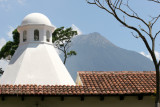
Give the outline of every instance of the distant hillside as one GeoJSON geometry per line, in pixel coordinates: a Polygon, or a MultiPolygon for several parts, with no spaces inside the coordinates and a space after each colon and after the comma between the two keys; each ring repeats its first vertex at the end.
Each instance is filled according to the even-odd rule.
{"type": "MultiPolygon", "coordinates": [[[[108,40],[102,36],[98,33],[90,33],[92,34],[84,35],[80,35],[74,38],[73,37],[73,41],[71,49],[76,51],[78,55],[70,57],[67,61],[66,66],[73,78],[76,79],[77,71],[147,71],[154,70],[153,64],[151,60],[136,52],[120,48],[121,47],[116,46],[108,40]]],[[[60,56],[63,60],[63,56],[61,53],[60,56]]]]}

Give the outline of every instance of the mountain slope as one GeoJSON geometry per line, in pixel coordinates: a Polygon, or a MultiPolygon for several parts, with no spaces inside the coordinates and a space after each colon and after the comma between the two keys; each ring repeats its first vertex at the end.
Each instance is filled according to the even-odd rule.
{"type": "MultiPolygon", "coordinates": [[[[109,41],[98,33],[90,33],[92,34],[84,35],[80,35],[74,38],[73,37],[73,42],[71,48],[71,50],[75,50],[77,53],[78,54],[67,59],[66,67],[72,76],[74,80],[76,79],[77,71],[147,71],[154,70],[153,64],[152,61],[140,54],[136,52],[123,49],[116,46],[109,41]]],[[[61,59],[63,59],[63,55],[61,53],[60,55],[61,59]]]]}

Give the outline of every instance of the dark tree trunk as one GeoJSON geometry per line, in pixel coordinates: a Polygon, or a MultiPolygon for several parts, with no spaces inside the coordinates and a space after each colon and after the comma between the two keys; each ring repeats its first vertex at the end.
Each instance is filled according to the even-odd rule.
{"type": "Polygon", "coordinates": [[[67,57],[67,53],[65,51],[64,55],[64,59],[63,64],[65,65],[67,57]]]}
{"type": "MultiPolygon", "coordinates": [[[[156,92],[155,107],[159,107],[160,99],[160,95],[159,78],[160,78],[159,73],[160,60],[158,59],[156,59],[155,50],[155,40],[157,36],[158,35],[160,34],[160,30],[153,35],[152,32],[153,25],[155,24],[160,17],[160,13],[157,17],[153,17],[150,21],[147,22],[140,17],[139,16],[129,5],[127,1],[127,3],[123,3],[123,0],[90,0],[86,0],[88,4],[93,4],[104,10],[108,13],[110,14],[118,21],[123,25],[128,28],[136,32],[138,34],[136,35],[132,32],[131,32],[133,36],[137,38],[141,38],[145,45],[152,58],[155,67],[156,73],[156,92]],[[148,28],[144,29],[143,29],[139,23],[139,28],[129,24],[130,23],[126,23],[126,19],[125,17],[134,19],[141,22],[142,23],[148,28]],[[122,6],[124,6],[128,8],[127,12],[122,6]],[[123,20],[121,17],[120,13],[123,14],[123,20]],[[149,43],[150,39],[152,44],[150,45],[149,46],[150,41],[149,43]],[[131,15],[129,11],[133,12],[132,13],[131,15]],[[149,38],[149,39],[146,38],[150,37],[149,38]]],[[[149,1],[153,1],[159,3],[160,3],[160,1],[158,0],[147,0],[149,1]]]]}
{"type": "Polygon", "coordinates": [[[159,99],[160,97],[159,90],[160,92],[159,88],[160,90],[159,85],[159,76],[160,78],[159,71],[159,65],[155,66],[156,68],[156,94],[155,107],[159,107],[159,101],[160,103],[159,99]]]}

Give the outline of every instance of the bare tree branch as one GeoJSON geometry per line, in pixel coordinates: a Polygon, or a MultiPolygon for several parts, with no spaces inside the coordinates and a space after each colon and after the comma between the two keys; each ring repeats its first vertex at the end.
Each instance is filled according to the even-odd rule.
{"type": "Polygon", "coordinates": [[[93,1],[95,2],[90,2],[87,0],[86,1],[88,2],[86,3],[92,4],[96,4],[95,0],[93,1]]]}
{"type": "MultiPolygon", "coordinates": [[[[109,14],[113,15],[114,18],[118,21],[124,26],[136,32],[137,34],[136,36],[132,31],[131,34],[136,38],[141,38],[146,47],[152,58],[156,71],[156,103],[156,107],[158,107],[159,101],[159,94],[160,96],[159,87],[159,71],[160,61],[156,59],[155,50],[155,40],[157,36],[160,32],[160,30],[156,33],[154,37],[153,36],[152,32],[152,28],[159,18],[160,16],[159,14],[157,17],[152,17],[152,19],[149,23],[145,21],[145,20],[138,16],[138,14],[129,6],[129,2],[127,0],[127,3],[123,3],[124,0],[105,0],[106,5],[102,4],[102,1],[104,2],[104,0],[97,0],[93,0],[93,2],[87,2],[90,4],[94,4],[101,8],[101,9],[106,10],[109,14]],[[139,26],[140,29],[129,24],[126,20],[127,18],[131,18],[136,20],[137,21],[141,23],[145,26],[147,26],[147,28],[145,29],[141,28],[141,26],[139,26]],[[151,40],[151,44],[150,46],[149,44],[150,42],[147,41],[151,40]],[[127,9],[123,9],[124,6],[128,8],[127,9]],[[150,37],[150,39],[146,38],[149,37],[150,37]],[[130,13],[131,11],[132,13],[132,14],[130,13]],[[145,33],[142,33],[143,32],[145,33]]],[[[147,1],[152,1],[158,3],[160,3],[160,1],[158,0],[149,0],[147,1]]],[[[87,1],[89,0],[85,0],[87,1]]]]}
{"type": "Polygon", "coordinates": [[[63,52],[65,51],[59,47],[56,47],[63,52]]]}
{"type": "Polygon", "coordinates": [[[136,35],[135,36],[133,32],[130,33],[134,36],[133,37],[138,38],[140,37],[136,35]]]}
{"type": "Polygon", "coordinates": [[[153,26],[157,21],[159,19],[160,15],[156,16],[158,17],[151,17],[154,19],[151,19],[155,21],[151,24],[151,27],[153,27],[153,26]]]}
{"type": "Polygon", "coordinates": [[[133,11],[133,16],[135,13],[136,17],[139,17],[137,13],[129,6],[129,0],[127,0],[127,4],[122,3],[124,4],[122,5],[125,5],[132,13],[133,11]]]}
{"type": "Polygon", "coordinates": [[[160,3],[160,1],[158,0],[149,0],[147,1],[152,1],[158,3],[160,3]]]}
{"type": "Polygon", "coordinates": [[[141,28],[140,27],[141,31],[142,31],[148,35],[150,36],[150,35],[145,29],[141,28]]]}
{"type": "Polygon", "coordinates": [[[128,2],[127,0],[127,4],[122,4],[124,5],[131,11],[133,12],[133,15],[130,14],[120,8],[116,8],[126,15],[133,18],[140,20],[142,22],[148,27],[148,25],[142,18],[138,17],[138,14],[132,9],[131,8],[128,4],[128,2]],[[135,17],[135,15],[136,15],[136,16],[135,17]]]}
{"type": "Polygon", "coordinates": [[[160,32],[160,30],[155,34],[154,38],[155,40],[157,36],[160,32]]]}
{"type": "Polygon", "coordinates": [[[96,5],[100,8],[105,10],[111,14],[113,15],[113,13],[111,12],[100,3],[99,0],[94,0],[94,2],[90,2],[87,0],[86,0],[87,2],[87,3],[91,4],[95,4],[96,5]]]}

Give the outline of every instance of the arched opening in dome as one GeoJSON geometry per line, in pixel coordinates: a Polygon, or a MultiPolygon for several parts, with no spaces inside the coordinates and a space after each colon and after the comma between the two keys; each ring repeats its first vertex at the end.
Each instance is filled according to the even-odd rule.
{"type": "Polygon", "coordinates": [[[25,31],[27,30],[23,31],[23,42],[26,42],[27,40],[27,31],[25,31]]]}
{"type": "Polygon", "coordinates": [[[39,30],[35,29],[37,30],[34,30],[34,41],[39,41],[39,30]]]}
{"type": "Polygon", "coordinates": [[[48,31],[46,31],[46,41],[49,42],[50,42],[50,32],[48,31]]]}

